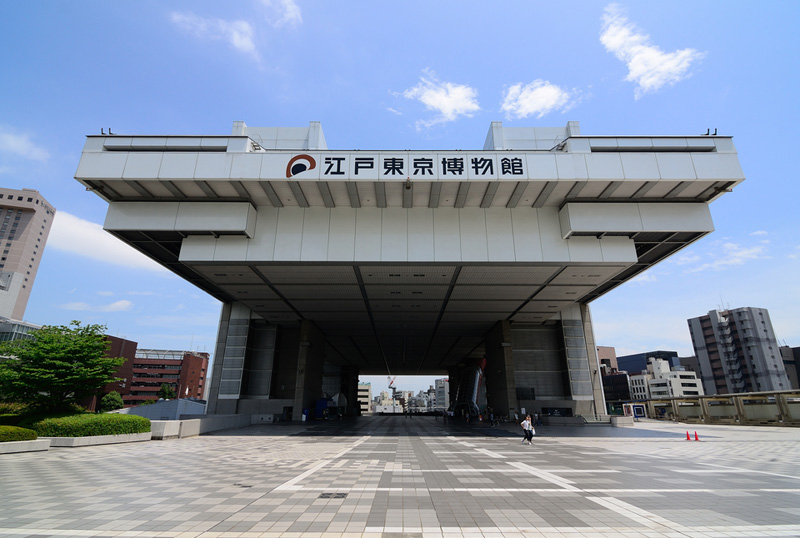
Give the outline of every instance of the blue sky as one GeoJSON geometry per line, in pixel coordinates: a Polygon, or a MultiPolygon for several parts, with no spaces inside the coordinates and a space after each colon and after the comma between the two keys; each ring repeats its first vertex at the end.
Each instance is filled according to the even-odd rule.
{"type": "MultiPolygon", "coordinates": [[[[245,0],[239,2],[73,1],[0,2],[0,186],[38,189],[58,210],[25,316],[33,324],[62,324],[74,319],[107,325],[109,333],[137,341],[140,347],[213,349],[219,313],[218,302],[118,243],[101,230],[107,205],[73,179],[85,138],[109,127],[121,134],[228,134],[235,119],[253,126],[306,126],[310,120],[321,121],[330,149],[480,149],[491,121],[502,120],[506,126],[562,126],[569,120],[579,120],[583,134],[702,134],[709,128],[733,137],[747,181],[711,205],[716,232],[591,304],[598,345],[616,346],[618,355],[656,349],[674,349],[682,355],[693,354],[686,320],[720,306],[768,308],[779,339],[800,347],[800,237],[795,209],[800,190],[793,160],[798,141],[798,2],[473,2],[469,1],[323,2],[245,0]]],[[[428,381],[399,380],[399,389],[422,389],[428,381]]]]}

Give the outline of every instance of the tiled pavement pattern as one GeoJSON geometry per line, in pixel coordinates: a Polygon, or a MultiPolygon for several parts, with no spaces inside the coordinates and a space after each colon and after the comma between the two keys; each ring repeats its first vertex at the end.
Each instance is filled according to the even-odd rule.
{"type": "Polygon", "coordinates": [[[94,447],[53,449],[45,453],[0,455],[0,536],[144,537],[445,538],[599,537],[604,536],[703,537],[800,536],[800,429],[682,425],[642,422],[633,427],[539,428],[533,446],[522,445],[519,427],[510,424],[495,428],[441,423],[430,418],[366,417],[352,421],[252,427],[205,437],[94,447]],[[698,431],[701,442],[685,441],[685,430],[698,431]]]}

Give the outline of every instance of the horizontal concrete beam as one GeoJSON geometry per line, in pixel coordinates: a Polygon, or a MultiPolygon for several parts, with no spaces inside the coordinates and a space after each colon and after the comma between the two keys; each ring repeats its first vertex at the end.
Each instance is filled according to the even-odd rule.
{"type": "Polygon", "coordinates": [[[241,235],[253,238],[256,224],[256,210],[250,203],[244,202],[153,202],[149,203],[129,202],[115,202],[110,204],[104,225],[104,229],[111,231],[173,231],[188,235],[220,235],[241,235]]]}
{"type": "Polygon", "coordinates": [[[260,206],[254,237],[187,237],[183,241],[179,260],[185,263],[210,262],[263,262],[286,261],[317,262],[527,262],[592,263],[628,265],[637,261],[634,242],[626,237],[578,237],[567,240],[562,237],[557,208],[521,209],[490,208],[440,209],[364,208],[276,208],[260,206]]]}
{"type": "Polygon", "coordinates": [[[585,203],[573,202],[565,204],[559,212],[562,238],[566,239],[575,234],[631,233],[644,232],[710,232],[714,229],[708,204],[698,203],[585,203]]]}

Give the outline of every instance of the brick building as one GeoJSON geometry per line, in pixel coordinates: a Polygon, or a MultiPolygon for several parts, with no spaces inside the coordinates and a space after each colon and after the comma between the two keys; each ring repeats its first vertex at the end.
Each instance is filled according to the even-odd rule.
{"type": "Polygon", "coordinates": [[[202,352],[181,351],[173,350],[146,350],[138,349],[136,353],[132,367],[132,375],[128,393],[122,395],[126,406],[138,405],[146,400],[158,400],[157,394],[162,384],[168,385],[176,394],[177,398],[193,397],[199,399],[203,399],[209,360],[209,354],[202,352]]]}
{"type": "MultiPolygon", "coordinates": [[[[168,385],[176,394],[177,398],[190,398],[204,399],[204,395],[210,358],[209,353],[172,350],[151,350],[138,349],[138,343],[113,336],[107,336],[111,346],[108,354],[113,357],[123,357],[127,359],[114,375],[121,380],[106,385],[102,391],[102,395],[116,390],[122,397],[126,407],[138,405],[147,400],[158,400],[158,392],[162,384],[168,385]]],[[[100,399],[94,397],[91,402],[86,402],[86,407],[90,410],[95,410],[100,399]]]]}

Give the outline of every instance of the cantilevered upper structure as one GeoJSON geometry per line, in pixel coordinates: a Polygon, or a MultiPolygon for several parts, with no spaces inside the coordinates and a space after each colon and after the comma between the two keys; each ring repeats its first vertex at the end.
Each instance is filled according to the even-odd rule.
{"type": "Polygon", "coordinates": [[[304,128],[253,128],[236,121],[229,136],[88,136],[75,178],[109,203],[105,229],[223,302],[209,406],[210,413],[291,414],[295,418],[323,394],[345,393],[355,405],[357,374],[449,374],[456,395],[456,380],[469,378],[483,359],[488,402],[500,414],[521,408],[580,414],[601,413],[604,407],[588,303],[713,230],[709,203],[745,179],[730,136],[583,136],[576,121],[561,128],[509,128],[493,121],[483,149],[471,151],[329,151],[319,122],[304,128]]]}

